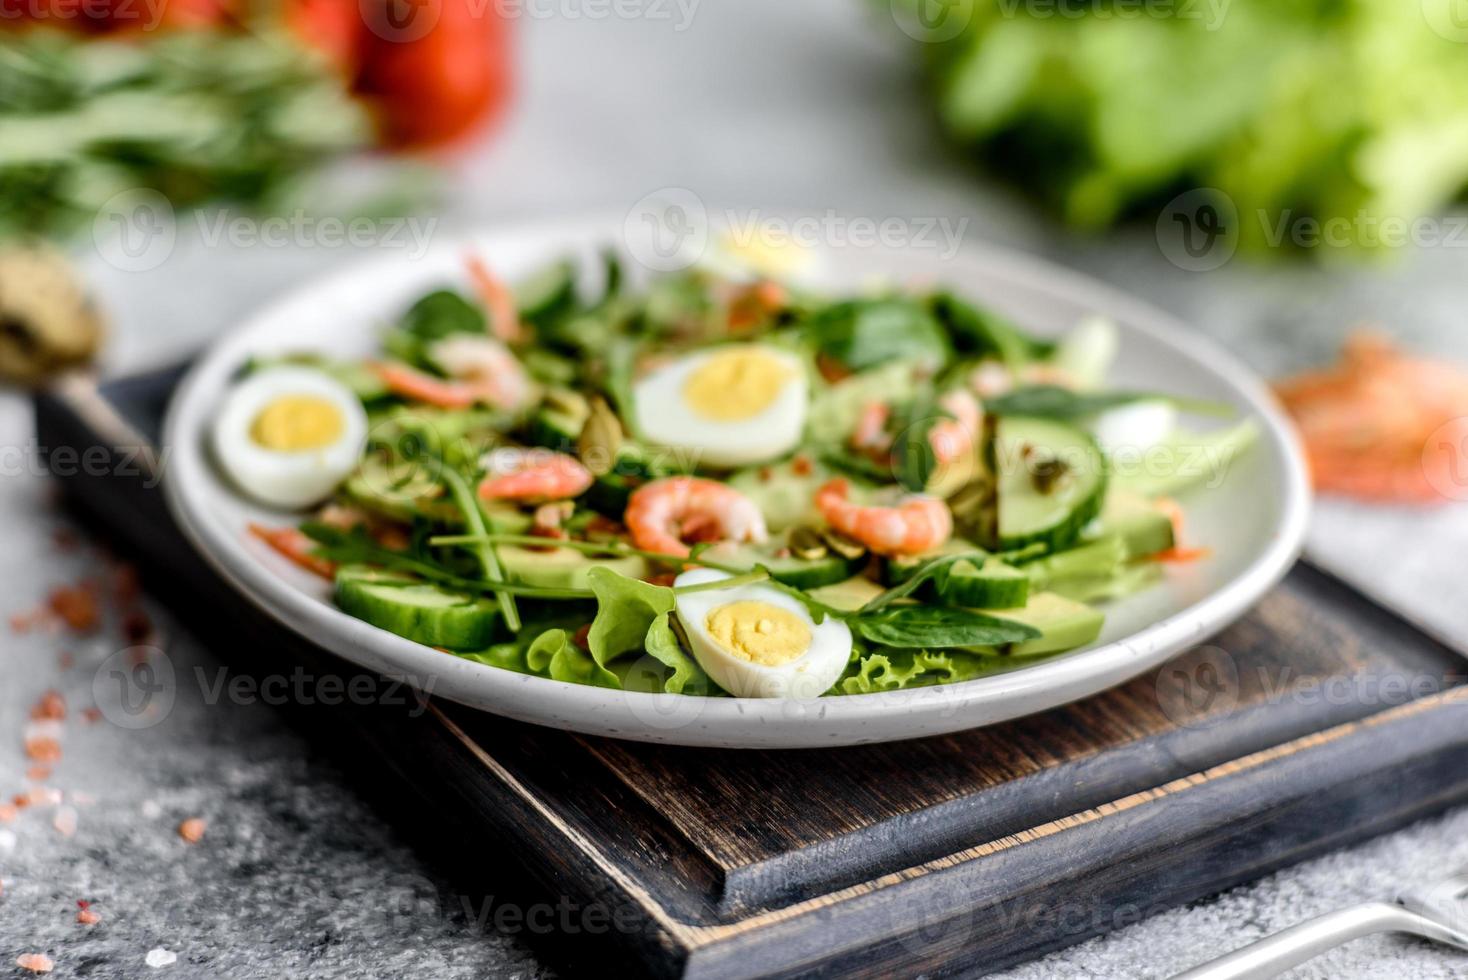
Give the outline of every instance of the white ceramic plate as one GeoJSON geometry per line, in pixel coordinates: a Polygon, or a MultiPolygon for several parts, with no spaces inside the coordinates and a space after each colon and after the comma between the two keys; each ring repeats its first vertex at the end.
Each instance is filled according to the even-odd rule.
{"type": "Polygon", "coordinates": [[[446,655],[356,620],[331,605],[329,584],[292,566],[245,532],[249,521],[288,524],[293,516],[266,511],[240,498],[216,471],[205,450],[207,429],[231,377],[254,354],[309,350],[349,356],[375,353],[383,326],[428,288],[462,280],[461,258],[470,247],[511,280],[567,252],[591,258],[599,247],[621,240],[621,221],[586,221],[493,232],[467,242],[442,243],[417,262],[392,256],[309,286],[275,303],[217,343],[192,369],[171,405],[165,427],[167,499],[181,526],[207,560],[245,595],[287,626],[362,667],[405,680],[435,695],[512,718],[580,732],[655,742],[732,747],[814,747],[906,739],[986,725],[1048,709],[1123,683],[1225,628],[1279,580],[1297,556],[1306,526],[1309,496],[1299,450],[1264,386],[1222,348],[1186,331],[1164,315],[1082,277],[1017,255],[971,249],[945,261],[936,250],[832,249],[820,254],[820,280],[834,289],[854,289],[881,277],[896,282],[945,282],[1041,334],[1058,334],[1085,314],[1102,313],[1120,324],[1123,340],[1114,385],[1166,390],[1230,403],[1259,420],[1264,436],[1250,453],[1232,465],[1222,486],[1188,498],[1188,542],[1214,549],[1208,561],[1171,568],[1165,584],[1108,607],[1104,636],[1090,648],[1016,665],[1007,671],[960,684],[889,693],[795,701],[770,701],[619,692],[522,675],[446,655]]]}

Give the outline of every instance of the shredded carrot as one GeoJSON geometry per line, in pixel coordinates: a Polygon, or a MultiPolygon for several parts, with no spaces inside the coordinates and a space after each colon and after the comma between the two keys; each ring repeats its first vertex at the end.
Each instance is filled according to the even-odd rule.
{"type": "Polygon", "coordinates": [[[1158,562],[1178,564],[1195,562],[1211,557],[1212,553],[1212,548],[1202,547],[1189,548],[1175,547],[1150,556],[1150,560],[1158,562]]]}
{"type": "Polygon", "coordinates": [[[296,527],[270,528],[253,523],[249,525],[249,532],[286,558],[301,567],[329,579],[335,578],[336,564],[311,553],[315,543],[296,527]]]}

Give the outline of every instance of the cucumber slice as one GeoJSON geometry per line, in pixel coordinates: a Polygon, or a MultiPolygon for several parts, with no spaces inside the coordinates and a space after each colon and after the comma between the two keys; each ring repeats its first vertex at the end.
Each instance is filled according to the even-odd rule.
{"type": "Polygon", "coordinates": [[[495,551],[508,580],[530,585],[557,588],[590,589],[587,573],[593,568],[606,567],[627,578],[640,579],[647,574],[647,561],[639,556],[593,556],[567,548],[540,550],[519,546],[501,544],[495,551]]]}
{"type": "Polygon", "coordinates": [[[791,555],[779,556],[776,549],[768,547],[742,546],[726,550],[721,548],[709,552],[710,560],[736,567],[752,568],[758,565],[765,567],[776,581],[805,590],[826,586],[846,580],[853,575],[864,558],[848,559],[832,551],[818,559],[803,559],[791,555]]]}
{"type": "Polygon", "coordinates": [[[343,611],[378,627],[423,644],[459,650],[482,650],[495,639],[501,620],[497,604],[492,600],[451,592],[402,574],[361,566],[348,565],[339,569],[336,578],[336,601],[343,611]]]}
{"type": "Polygon", "coordinates": [[[1104,457],[1092,437],[1083,430],[1062,422],[1041,418],[1007,417],[999,419],[991,448],[993,469],[997,476],[997,527],[994,540],[1000,550],[1015,550],[1038,541],[1054,552],[1069,546],[1100,512],[1108,484],[1104,457]]]}
{"type": "MultiPolygon", "coordinates": [[[[936,592],[943,604],[981,608],[1011,608],[1025,606],[1030,593],[1031,579],[1027,573],[994,557],[990,557],[977,566],[971,562],[961,562],[953,566],[943,587],[936,592]]],[[[889,585],[896,585],[910,577],[922,564],[936,557],[978,550],[975,546],[961,539],[952,539],[937,551],[925,555],[890,559],[886,564],[885,577],[889,585]]]]}
{"type": "Polygon", "coordinates": [[[752,467],[735,473],[728,481],[729,486],[747,496],[760,508],[770,532],[780,532],[801,524],[819,525],[823,519],[814,504],[815,493],[832,475],[828,467],[807,457],[799,457],[768,466],[752,467]]]}
{"type": "Polygon", "coordinates": [[[1109,535],[1091,542],[1026,563],[1020,567],[1036,590],[1057,589],[1060,583],[1085,579],[1107,579],[1122,573],[1128,557],[1126,544],[1119,535],[1109,535]]]}

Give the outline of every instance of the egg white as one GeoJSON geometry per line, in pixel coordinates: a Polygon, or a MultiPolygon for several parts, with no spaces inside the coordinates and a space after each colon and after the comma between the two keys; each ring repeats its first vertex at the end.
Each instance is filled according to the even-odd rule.
{"type": "MultiPolygon", "coordinates": [[[[808,611],[797,599],[766,585],[754,584],[725,589],[717,589],[678,595],[675,608],[697,662],[718,685],[736,697],[761,698],[817,698],[834,686],[848,664],[852,650],[852,636],[847,623],[829,616],[817,626],[808,611]],[[811,644],[803,655],[779,666],[760,665],[733,655],[714,639],[707,626],[708,615],[722,606],[741,601],[759,601],[796,614],[811,631],[811,644]]],[[[710,569],[695,569],[679,574],[674,586],[702,584],[729,578],[728,574],[710,569]]]]}
{"type": "Polygon", "coordinates": [[[356,467],[367,439],[367,415],[355,393],[319,370],[296,366],[280,366],[251,375],[228,391],[212,430],[212,448],[218,464],[239,488],[263,504],[288,509],[302,509],[327,499],[356,467]],[[342,420],[342,431],[330,445],[296,452],[273,450],[256,443],[250,432],[257,416],[277,399],[290,396],[314,396],[331,404],[342,420]]]}
{"type": "Polygon", "coordinates": [[[699,416],[686,401],[684,393],[689,377],[719,352],[717,348],[686,355],[652,371],[633,385],[634,414],[639,433],[650,443],[685,454],[692,465],[720,468],[730,468],[776,460],[794,450],[800,443],[806,419],[809,398],[807,373],[799,357],[765,346],[761,349],[785,366],[788,376],[773,402],[754,416],[738,420],[718,420],[699,416]]]}

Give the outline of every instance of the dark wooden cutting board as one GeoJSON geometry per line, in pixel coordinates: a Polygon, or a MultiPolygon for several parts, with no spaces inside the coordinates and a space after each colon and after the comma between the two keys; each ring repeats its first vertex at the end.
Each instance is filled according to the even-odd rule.
{"type": "MultiPolygon", "coordinates": [[[[824,750],[748,752],[662,747],[593,738],[501,720],[438,700],[422,713],[380,706],[334,708],[321,736],[394,773],[425,800],[425,820],[453,812],[474,831],[459,845],[512,856],[528,893],[575,909],[566,947],[666,976],[983,974],[1132,922],[1468,800],[1468,696],[1462,656],[1326,574],[1303,563],[1249,615],[1209,644],[1122,688],[1042,715],[982,730],[895,744],[824,750]]],[[[38,438],[71,505],[150,571],[149,587],[192,624],[232,624],[216,652],[240,672],[266,672],[296,663],[349,676],[354,670],[270,620],[220,581],[180,537],[146,468],[132,477],[64,464],[92,445],[147,462],[175,370],[97,386],[77,377],[36,398],[38,438]]]]}

